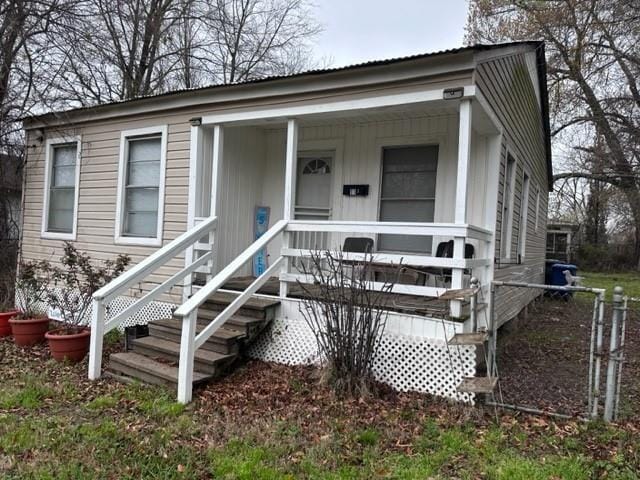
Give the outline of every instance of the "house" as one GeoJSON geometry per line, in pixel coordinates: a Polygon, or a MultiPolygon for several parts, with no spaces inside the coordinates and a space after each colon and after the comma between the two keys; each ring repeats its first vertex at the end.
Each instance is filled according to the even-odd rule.
{"type": "Polygon", "coordinates": [[[546,253],[547,258],[571,264],[573,260],[573,255],[579,243],[578,243],[580,228],[578,224],[563,222],[557,222],[553,223],[548,223],[547,228],[546,253]]]}
{"type": "MultiPolygon", "coordinates": [[[[94,295],[89,378],[102,375],[102,336],[110,329],[148,322],[151,336],[134,341],[134,351],[111,355],[110,372],[176,386],[182,403],[191,400],[193,383],[206,380],[237,355],[240,341],[255,340],[247,352],[258,358],[288,363],[312,362],[317,355],[314,338],[301,315],[297,282],[310,281],[295,265],[314,248],[340,249],[348,238],[372,243],[375,263],[383,265],[402,263],[418,274],[394,286],[395,295],[373,369],[379,379],[400,390],[418,390],[468,401],[496,381],[490,377],[481,389],[466,380],[476,376],[476,350],[497,327],[519,313],[537,293],[504,288],[493,299],[490,282],[497,279],[542,283],[544,273],[547,203],[551,172],[544,47],[540,41],[476,46],[228,85],[200,88],[38,116],[24,121],[29,147],[24,214],[23,254],[27,258],[51,258],[66,239],[100,259],[125,251],[133,257],[133,267],[94,295]],[[155,361],[162,356],[179,365],[155,361]]],[[[356,263],[365,253],[350,250],[345,257],[356,263]]],[[[369,288],[381,289],[385,281],[373,278],[369,288]]]]}

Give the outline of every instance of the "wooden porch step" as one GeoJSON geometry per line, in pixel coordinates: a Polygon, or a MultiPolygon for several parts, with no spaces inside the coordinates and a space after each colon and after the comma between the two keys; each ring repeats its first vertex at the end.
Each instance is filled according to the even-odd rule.
{"type": "MultiPolygon", "coordinates": [[[[244,332],[232,329],[222,326],[202,345],[202,349],[220,353],[226,355],[237,354],[239,351],[240,343],[246,336],[244,332]]],[[[149,336],[155,337],[171,341],[179,344],[181,340],[181,322],[172,323],[170,319],[149,322],[149,336]]],[[[206,327],[207,323],[198,323],[196,329],[196,333],[200,333],[206,327]]]]}
{"type": "Polygon", "coordinates": [[[448,345],[477,345],[475,346],[483,345],[489,338],[488,332],[474,332],[472,333],[456,333],[452,338],[448,340],[448,345]]]}
{"type": "Polygon", "coordinates": [[[497,377],[465,377],[457,388],[457,392],[468,393],[493,393],[497,385],[498,379],[497,377]]]}
{"type": "MultiPolygon", "coordinates": [[[[266,319],[249,316],[245,316],[240,314],[235,314],[230,319],[225,322],[224,326],[236,330],[241,331],[248,335],[257,328],[260,329],[266,323],[266,319]]],[[[204,309],[200,309],[198,313],[198,323],[209,323],[216,318],[220,311],[204,309]]]]}
{"type": "MultiPolygon", "coordinates": [[[[269,314],[275,313],[275,309],[281,302],[276,299],[270,299],[254,296],[245,302],[238,312],[241,316],[250,317],[254,317],[264,319],[270,319],[269,314]]],[[[200,311],[206,310],[221,311],[233,301],[237,298],[238,294],[227,292],[218,292],[210,296],[204,304],[200,307],[200,311]]]]}
{"type": "MultiPolygon", "coordinates": [[[[135,339],[132,343],[133,351],[151,358],[162,358],[174,362],[176,365],[179,361],[180,351],[180,343],[152,336],[148,336],[135,339]]],[[[217,352],[201,349],[195,351],[194,361],[196,370],[212,375],[218,374],[238,356],[234,355],[225,355],[217,352]]]]}
{"type": "MultiPolygon", "coordinates": [[[[154,360],[143,355],[134,352],[112,353],[110,359],[109,370],[118,375],[122,375],[140,380],[146,383],[173,387],[177,386],[178,378],[178,368],[174,366],[154,360]]],[[[197,371],[193,371],[193,383],[196,384],[209,380],[213,376],[197,371]]]]}

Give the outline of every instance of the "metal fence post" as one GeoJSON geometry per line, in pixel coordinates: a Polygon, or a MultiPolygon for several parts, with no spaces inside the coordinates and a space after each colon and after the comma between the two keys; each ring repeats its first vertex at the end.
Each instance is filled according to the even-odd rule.
{"type": "Polygon", "coordinates": [[[618,347],[619,352],[618,359],[618,371],[616,381],[617,381],[615,398],[614,413],[614,420],[617,420],[619,415],[620,396],[622,377],[622,371],[624,363],[625,351],[625,342],[626,328],[628,309],[628,297],[623,297],[623,307],[621,325],[620,341],[618,347]]]}
{"type": "Polygon", "coordinates": [[[623,291],[622,287],[616,286],[613,291],[613,308],[611,329],[609,355],[607,369],[606,390],[605,394],[604,417],[605,422],[612,422],[614,415],[616,385],[617,383],[616,378],[618,369],[619,355],[618,346],[619,348],[619,328],[623,311],[623,291]]]}
{"type": "Polygon", "coordinates": [[[604,312],[605,298],[604,293],[598,293],[598,309],[596,335],[595,352],[595,359],[592,396],[593,396],[591,412],[590,411],[591,418],[597,418],[599,413],[600,385],[603,340],[604,320],[604,312]]]}

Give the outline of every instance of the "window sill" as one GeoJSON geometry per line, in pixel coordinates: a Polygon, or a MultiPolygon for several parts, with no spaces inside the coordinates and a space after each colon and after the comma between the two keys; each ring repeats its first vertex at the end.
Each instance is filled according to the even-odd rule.
{"type": "Polygon", "coordinates": [[[155,247],[160,247],[162,244],[162,239],[158,238],[134,237],[129,237],[117,236],[114,241],[115,244],[120,245],[150,246],[155,247]]]}
{"type": "Polygon", "coordinates": [[[42,239],[59,240],[76,241],[76,236],[75,232],[67,233],[52,232],[48,232],[42,231],[40,237],[42,239]]]}

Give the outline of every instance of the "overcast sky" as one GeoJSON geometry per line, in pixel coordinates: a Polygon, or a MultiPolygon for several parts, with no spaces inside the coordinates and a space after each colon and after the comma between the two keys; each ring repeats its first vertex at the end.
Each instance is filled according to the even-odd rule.
{"type": "Polygon", "coordinates": [[[316,0],[318,18],[323,25],[325,30],[317,40],[316,53],[319,58],[332,58],[331,65],[335,67],[371,60],[390,58],[434,51],[462,46],[467,10],[467,0],[316,0]]]}

